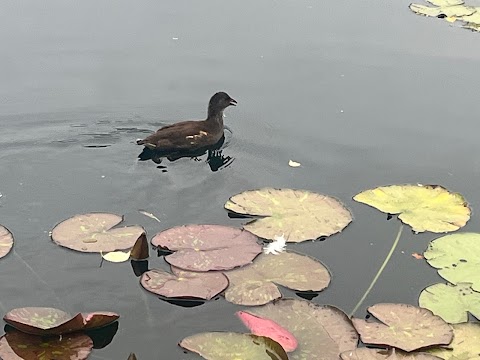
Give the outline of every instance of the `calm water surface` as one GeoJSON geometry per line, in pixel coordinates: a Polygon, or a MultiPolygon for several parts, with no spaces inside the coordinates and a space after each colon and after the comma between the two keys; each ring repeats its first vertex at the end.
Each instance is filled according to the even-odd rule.
{"type": "MultiPolygon", "coordinates": [[[[142,290],[128,263],[99,265],[99,256],[75,253],[51,243],[47,233],[60,221],[80,212],[107,211],[125,215],[126,223],[143,225],[150,236],[163,229],[185,223],[213,223],[239,226],[242,221],[229,219],[222,206],[229,196],[248,189],[266,186],[303,188],[339,197],[352,210],[356,220],[342,233],[323,242],[300,244],[291,248],[321,259],[333,273],[332,285],[313,302],[333,304],[349,312],[368,285],[392,243],[399,226],[398,220],[385,221],[384,214],[350,200],[353,195],[366,188],[392,183],[437,183],[464,194],[475,209],[480,205],[480,169],[477,113],[480,51],[479,35],[452,27],[439,20],[422,18],[409,13],[407,1],[240,1],[95,1],[4,2],[0,14],[2,52],[0,56],[0,193],[0,223],[14,232],[16,253],[0,260],[0,312],[22,306],[55,306],[70,312],[108,310],[121,314],[119,329],[110,346],[93,352],[91,359],[126,359],[131,351],[141,359],[194,359],[175,345],[184,337],[202,331],[225,330],[244,331],[234,314],[238,308],[220,299],[195,308],[181,308],[159,300],[142,290]],[[232,130],[222,154],[235,160],[213,173],[203,156],[200,161],[181,159],[159,170],[153,162],[136,162],[140,149],[133,141],[169,122],[204,117],[208,98],[217,90],[225,90],[240,103],[227,111],[226,124],[232,130]],[[160,217],[160,224],[138,212],[142,208],[160,217]],[[302,163],[302,168],[289,168],[289,158],[302,163]]],[[[434,271],[410,254],[423,251],[433,234],[415,236],[405,230],[400,246],[365,305],[381,301],[414,303],[423,287],[440,280],[434,271]]],[[[479,222],[475,211],[466,229],[478,232],[479,222]]],[[[166,267],[161,258],[150,258],[150,267],[166,267]]]]}

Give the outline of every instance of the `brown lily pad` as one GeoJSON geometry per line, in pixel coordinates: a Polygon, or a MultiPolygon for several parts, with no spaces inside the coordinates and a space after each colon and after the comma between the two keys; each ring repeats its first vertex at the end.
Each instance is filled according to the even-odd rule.
{"type": "Polygon", "coordinates": [[[70,334],[60,337],[44,337],[27,334],[15,330],[3,335],[0,339],[0,359],[7,360],[36,359],[59,359],[80,360],[87,359],[93,347],[93,340],[88,336],[80,333],[70,334]]]}
{"type": "Polygon", "coordinates": [[[225,293],[226,300],[235,304],[251,306],[256,305],[262,305],[281,297],[281,293],[276,284],[298,291],[320,291],[326,288],[330,282],[330,275],[328,269],[319,261],[308,256],[289,251],[274,255],[260,254],[251,266],[224,272],[229,280],[230,284],[225,293]]]}
{"type": "Polygon", "coordinates": [[[272,240],[283,235],[288,242],[300,242],[308,240],[314,240],[320,237],[327,236],[340,232],[352,221],[352,216],[349,210],[338,200],[329,196],[304,190],[264,188],[262,189],[245,191],[230,198],[225,205],[225,209],[238,214],[250,216],[261,217],[245,224],[243,228],[260,237],[272,240]]]}
{"type": "Polygon", "coordinates": [[[381,323],[356,318],[352,319],[354,325],[360,336],[363,343],[386,346],[395,347],[408,352],[426,348],[437,345],[447,345],[452,341],[453,335],[453,328],[440,317],[435,315],[429,310],[405,304],[382,303],[369,307],[368,312],[378,319],[381,323]]]}
{"type": "Polygon", "coordinates": [[[6,323],[21,331],[29,334],[45,336],[50,335],[59,335],[85,329],[91,329],[105,326],[118,319],[118,314],[107,312],[100,312],[85,314],[85,317],[80,313],[72,317],[71,315],[61,310],[53,308],[37,307],[25,307],[23,308],[17,308],[10,311],[3,318],[6,323]]]}
{"type": "Polygon", "coordinates": [[[406,360],[442,360],[441,358],[425,353],[407,353],[400,350],[395,350],[395,348],[388,350],[384,350],[364,348],[358,348],[352,351],[348,351],[341,354],[341,359],[344,360],[406,360]]]}
{"type": "Polygon", "coordinates": [[[77,215],[60,223],[52,230],[51,237],[54,242],[61,246],[69,248],[73,250],[84,252],[110,252],[132,248],[139,237],[141,237],[145,232],[143,228],[139,226],[132,226],[112,228],[123,221],[123,217],[115,214],[105,213],[86,213],[88,214],[77,215]]]}
{"type": "Polygon", "coordinates": [[[337,308],[329,305],[318,305],[303,300],[285,299],[281,299],[263,306],[248,309],[249,313],[259,316],[263,318],[272,320],[293,334],[298,342],[298,349],[288,355],[290,360],[338,360],[341,353],[346,351],[356,349],[358,342],[358,335],[347,315],[337,308]]]}
{"type": "Polygon", "coordinates": [[[171,265],[185,270],[201,272],[213,270],[227,270],[251,263],[256,256],[262,252],[262,248],[257,242],[257,237],[250,233],[241,229],[231,227],[216,225],[185,225],[165,230],[155,235],[151,241],[152,245],[175,252],[164,259],[171,265]]]}
{"type": "Polygon", "coordinates": [[[217,272],[191,272],[172,267],[172,274],[160,269],[155,269],[145,272],[142,276],[140,281],[142,286],[147,290],[158,295],[169,298],[196,298],[208,300],[214,297],[222,291],[228,286],[228,279],[223,273],[217,272]]]}
{"type": "Polygon", "coordinates": [[[0,258],[4,257],[5,256],[9,253],[13,246],[13,243],[14,239],[12,234],[8,229],[1,225],[0,226],[0,258]]]}

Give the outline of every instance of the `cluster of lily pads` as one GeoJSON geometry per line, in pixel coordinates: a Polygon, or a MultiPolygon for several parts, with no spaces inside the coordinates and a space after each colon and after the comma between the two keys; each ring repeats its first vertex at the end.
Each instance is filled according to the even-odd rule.
{"type": "MultiPolygon", "coordinates": [[[[179,346],[212,360],[239,358],[250,359],[428,359],[471,359],[480,357],[480,324],[469,320],[468,313],[480,319],[480,234],[470,233],[447,235],[432,241],[423,256],[448,283],[433,285],[423,290],[419,299],[420,307],[404,304],[376,304],[367,309],[374,318],[364,319],[355,318],[332,305],[319,305],[307,300],[282,298],[279,285],[300,292],[318,293],[330,285],[330,271],[317,259],[286,249],[284,244],[315,240],[341,232],[352,220],[352,214],[338,199],[305,190],[263,188],[244,192],[231,197],[225,204],[225,210],[251,219],[240,228],[216,225],[183,225],[161,231],[151,239],[151,244],[161,252],[171,269],[143,269],[140,282],[145,289],[164,299],[193,299],[207,301],[221,294],[227,301],[248,307],[236,314],[248,329],[250,333],[208,332],[192,335],[180,341],[179,346]],[[374,348],[358,347],[359,341],[374,348]],[[262,246],[261,241],[272,242],[262,246]]],[[[471,210],[464,198],[439,186],[393,185],[368,190],[356,195],[354,200],[374,207],[390,215],[395,214],[415,232],[444,233],[459,230],[470,218],[471,210]]],[[[149,256],[145,230],[139,226],[115,227],[123,220],[121,216],[105,213],[91,213],[75,216],[60,223],[51,232],[52,241],[76,251],[101,253],[104,259],[115,262],[144,259],[149,256]]],[[[6,254],[13,244],[13,237],[8,230],[0,228],[0,253],[6,254]]],[[[24,330],[14,323],[6,316],[5,321],[20,330],[24,330]]],[[[2,354],[2,341],[8,337],[8,333],[0,339],[0,358],[2,354]]],[[[399,242],[402,225],[393,246],[399,242]]]]}

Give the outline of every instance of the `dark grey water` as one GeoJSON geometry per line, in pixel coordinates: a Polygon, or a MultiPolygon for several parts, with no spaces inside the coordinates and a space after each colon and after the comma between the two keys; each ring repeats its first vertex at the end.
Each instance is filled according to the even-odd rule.
{"type": "MultiPolygon", "coordinates": [[[[95,1],[3,2],[0,12],[2,51],[0,55],[0,193],[0,223],[10,229],[15,235],[15,253],[0,261],[0,301],[3,312],[19,306],[56,306],[71,312],[109,310],[121,314],[119,330],[109,347],[93,352],[91,359],[125,359],[132,350],[141,359],[194,359],[175,346],[184,337],[197,332],[217,330],[244,330],[233,314],[237,308],[221,299],[190,309],[170,305],[142,291],[128,263],[99,265],[99,256],[70,252],[49,241],[48,232],[60,221],[80,212],[103,211],[125,214],[126,223],[143,225],[150,236],[163,229],[184,223],[213,223],[239,225],[241,221],[229,219],[222,207],[228,197],[244,190],[266,186],[304,188],[338,197],[350,207],[356,219],[344,232],[323,242],[301,244],[292,248],[321,259],[333,272],[333,284],[313,301],[333,304],[349,312],[366,289],[394,239],[400,223],[350,199],[360,190],[386,184],[415,182],[440,184],[464,194],[475,209],[480,203],[480,169],[477,113],[480,51],[480,35],[454,28],[439,20],[419,17],[408,12],[408,1],[240,1],[95,1]],[[232,133],[223,154],[235,158],[232,164],[213,173],[205,161],[180,160],[167,165],[164,173],[152,162],[136,162],[140,150],[133,141],[167,122],[204,117],[209,96],[218,90],[225,90],[240,103],[227,112],[226,122],[232,133]],[[161,218],[161,224],[138,213],[138,208],[149,211],[161,218]],[[303,163],[301,168],[289,168],[289,158],[303,163]]],[[[383,301],[415,303],[419,292],[424,287],[439,280],[435,271],[409,254],[423,251],[433,234],[415,236],[405,230],[400,246],[365,305],[383,301]]],[[[478,231],[479,223],[475,212],[466,229],[478,231]]],[[[151,257],[149,267],[164,266],[160,258],[151,257]]]]}

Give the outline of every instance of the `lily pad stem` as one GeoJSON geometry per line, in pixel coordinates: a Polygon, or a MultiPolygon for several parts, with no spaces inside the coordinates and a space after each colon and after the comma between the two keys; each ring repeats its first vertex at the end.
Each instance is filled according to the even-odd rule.
{"type": "Polygon", "coordinates": [[[390,250],[371,283],[362,297],[358,302],[354,308],[349,315],[351,317],[355,314],[359,307],[361,306],[373,287],[382,273],[390,259],[399,242],[403,229],[403,224],[401,224],[395,240],[390,250]]]}

